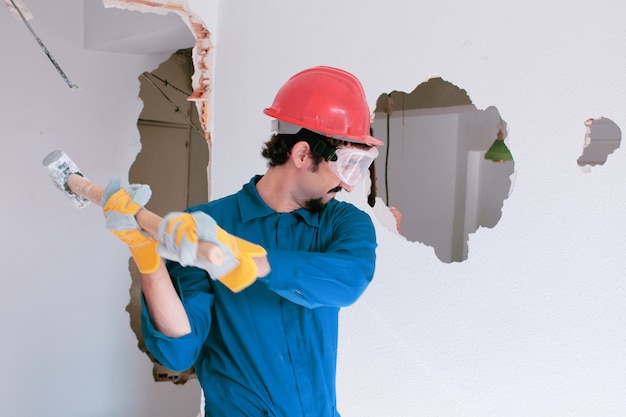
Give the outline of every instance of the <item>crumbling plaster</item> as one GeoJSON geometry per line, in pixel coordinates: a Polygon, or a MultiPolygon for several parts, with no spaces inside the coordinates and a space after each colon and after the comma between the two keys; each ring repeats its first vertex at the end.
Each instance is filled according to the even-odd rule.
{"type": "MultiPolygon", "coordinates": [[[[195,71],[192,77],[192,92],[188,100],[196,101],[201,124],[205,133],[205,137],[210,147],[211,141],[211,110],[212,78],[213,50],[212,35],[201,18],[191,8],[186,0],[151,1],[147,0],[103,0],[104,7],[113,7],[150,13],[162,14],[177,13],[189,28],[196,40],[192,53],[195,71]]],[[[215,1],[207,1],[206,4],[215,4],[215,1]]],[[[216,16],[215,9],[209,16],[216,16]]],[[[202,10],[206,12],[206,7],[202,10]]]]}

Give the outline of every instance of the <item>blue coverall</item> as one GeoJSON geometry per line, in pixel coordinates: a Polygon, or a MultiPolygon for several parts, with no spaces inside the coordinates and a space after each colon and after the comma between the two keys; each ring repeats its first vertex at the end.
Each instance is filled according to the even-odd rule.
{"type": "Polygon", "coordinates": [[[335,387],[338,332],[338,315],[340,308],[356,301],[372,280],[375,267],[376,237],[374,227],[368,214],[348,203],[331,200],[323,211],[317,214],[301,209],[288,213],[278,213],[268,207],[258,195],[255,184],[261,177],[256,175],[236,194],[188,209],[205,211],[227,232],[262,246],[266,249],[271,268],[271,273],[239,293],[234,293],[218,281],[210,279],[206,271],[167,261],[168,269],[188,315],[191,325],[191,333],[179,338],[166,337],[154,328],[144,304],[142,315],[142,332],[148,351],[164,366],[175,371],[183,371],[193,365],[206,398],[206,417],[270,416],[291,417],[338,417],[335,387]]]}

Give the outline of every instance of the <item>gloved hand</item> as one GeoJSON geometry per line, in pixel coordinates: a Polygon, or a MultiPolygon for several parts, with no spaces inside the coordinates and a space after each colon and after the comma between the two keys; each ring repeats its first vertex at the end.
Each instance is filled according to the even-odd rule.
{"type": "Polygon", "coordinates": [[[124,188],[120,187],[120,178],[115,178],[108,183],[102,195],[102,203],[107,229],[127,244],[140,272],[145,274],[155,272],[159,265],[160,258],[157,252],[157,241],[141,229],[134,216],[147,203],[151,196],[151,190],[148,185],[132,184],[124,188]]]}
{"type": "Polygon", "coordinates": [[[160,224],[158,252],[165,258],[175,260],[185,266],[191,265],[205,269],[213,279],[217,279],[233,291],[237,292],[254,282],[257,276],[257,267],[252,257],[267,255],[265,249],[260,246],[231,235],[226,232],[217,225],[213,218],[203,212],[184,213],[180,212],[172,212],[165,216],[164,221],[160,224]],[[212,264],[197,256],[198,241],[207,241],[218,245],[224,253],[225,259],[221,265],[212,264]]]}

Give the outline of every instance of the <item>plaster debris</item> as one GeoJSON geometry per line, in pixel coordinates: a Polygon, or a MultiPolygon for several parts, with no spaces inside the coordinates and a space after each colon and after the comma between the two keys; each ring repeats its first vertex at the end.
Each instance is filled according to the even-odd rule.
{"type": "Polygon", "coordinates": [[[151,13],[164,14],[172,12],[177,13],[188,26],[196,39],[196,45],[193,49],[192,56],[195,71],[192,77],[192,93],[187,99],[196,103],[206,142],[211,142],[211,136],[210,132],[212,122],[209,109],[212,96],[212,68],[210,64],[213,59],[213,45],[211,39],[211,33],[205,26],[201,18],[191,11],[187,1],[183,0],[156,1],[142,0],[103,0],[104,6],[151,13]]]}

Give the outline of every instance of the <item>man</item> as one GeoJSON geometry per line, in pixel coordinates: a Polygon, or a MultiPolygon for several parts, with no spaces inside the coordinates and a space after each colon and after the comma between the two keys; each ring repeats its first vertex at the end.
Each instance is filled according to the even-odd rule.
{"type": "Polygon", "coordinates": [[[158,242],[138,229],[133,217],[147,200],[145,185],[119,188],[119,182],[109,184],[103,197],[107,227],[128,243],[141,273],[144,309],[142,314],[143,336],[148,350],[163,365],[175,371],[194,366],[206,399],[205,416],[234,417],[241,416],[338,417],[335,391],[339,309],[357,300],[373,278],[375,266],[375,231],[369,216],[352,205],[333,199],[338,191],[350,191],[365,176],[381,142],[370,135],[370,114],[361,84],[352,74],[332,67],[314,67],[296,74],[278,91],[272,106],[263,111],[277,121],[277,132],[265,145],[262,154],[268,161],[267,173],[254,177],[236,194],[188,209],[183,213],[170,213],[162,223],[158,242]],[[196,256],[198,240],[213,241],[223,249],[227,259],[223,266],[210,264],[196,256]],[[157,252],[161,255],[181,262],[161,262],[157,252]]]}

